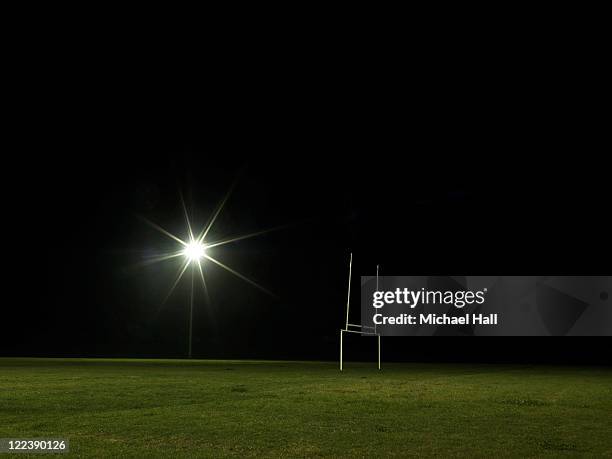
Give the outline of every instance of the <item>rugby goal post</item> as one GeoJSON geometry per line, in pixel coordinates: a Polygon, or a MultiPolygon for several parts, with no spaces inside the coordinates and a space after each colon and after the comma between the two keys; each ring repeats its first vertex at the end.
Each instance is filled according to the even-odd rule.
{"type": "MultiPolygon", "coordinates": [[[[352,262],[353,256],[351,252],[350,256],[349,267],[348,289],[346,309],[346,316],[345,327],[340,330],[340,371],[343,371],[343,345],[344,333],[352,333],[354,334],[376,336],[377,340],[378,370],[381,370],[381,336],[377,331],[375,323],[374,327],[349,323],[350,303],[352,272],[352,262]]],[[[376,289],[378,292],[378,281],[379,267],[377,264],[376,277],[376,289]]]]}

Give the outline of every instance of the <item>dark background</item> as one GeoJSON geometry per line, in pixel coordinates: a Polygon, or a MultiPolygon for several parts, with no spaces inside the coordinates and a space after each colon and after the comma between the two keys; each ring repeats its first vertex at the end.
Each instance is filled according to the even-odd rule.
{"type": "MultiPolygon", "coordinates": [[[[109,66],[87,59],[79,62],[78,70],[32,81],[32,103],[23,109],[34,119],[5,169],[5,225],[8,254],[0,354],[22,356],[112,356],[183,357],[187,349],[189,276],[162,307],[178,266],[172,262],[137,268],[145,256],[174,248],[174,243],[139,220],[142,215],[184,238],[185,230],[178,191],[182,191],[198,226],[202,225],[236,179],[237,184],[209,238],[218,239],[287,224],[289,228],[215,249],[215,256],[277,294],[279,299],[271,298],[216,266],[205,266],[211,301],[208,305],[200,287],[196,292],[194,355],[203,358],[337,359],[339,329],[343,325],[349,252],[354,252],[354,305],[358,305],[358,275],[373,274],[378,263],[384,274],[609,275],[609,169],[597,137],[603,123],[589,105],[589,87],[568,87],[550,56],[546,62],[522,57],[512,62],[488,53],[465,54],[448,46],[445,59],[424,57],[409,69],[381,62],[373,73],[335,59],[305,61],[286,55],[279,59],[223,57],[193,66],[178,58],[170,64],[131,55],[116,57],[109,66]]],[[[383,360],[585,363],[610,363],[609,338],[449,338],[384,338],[383,360]]],[[[374,341],[356,336],[349,346],[348,359],[374,359],[374,341]]]]}

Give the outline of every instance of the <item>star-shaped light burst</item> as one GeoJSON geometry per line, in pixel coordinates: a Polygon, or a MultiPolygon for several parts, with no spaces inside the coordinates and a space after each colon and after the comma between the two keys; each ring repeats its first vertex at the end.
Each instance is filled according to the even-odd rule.
{"type": "Polygon", "coordinates": [[[233,186],[217,207],[209,222],[198,235],[194,235],[184,199],[181,193],[181,200],[188,231],[188,240],[184,241],[155,223],[144,218],[144,221],[179,244],[179,251],[159,255],[147,260],[145,264],[157,263],[182,256],[184,260],[179,269],[178,274],[163,303],[169,298],[179,283],[188,267],[191,266],[191,288],[190,303],[188,353],[190,359],[192,355],[192,347],[194,292],[194,280],[196,267],[201,279],[207,301],[210,302],[202,262],[208,260],[264,292],[275,297],[274,294],[257,283],[236,271],[210,255],[209,249],[260,235],[272,231],[283,228],[279,227],[234,237],[223,240],[210,242],[206,239],[208,234],[222,210],[234,187],[233,186]]]}
{"type": "MultiPolygon", "coordinates": [[[[273,231],[284,228],[283,226],[216,241],[208,241],[207,237],[217,218],[221,212],[233,189],[233,186],[227,194],[218,205],[209,222],[198,235],[194,235],[191,223],[182,194],[181,200],[188,232],[188,240],[183,240],[148,219],[143,218],[144,221],[163,234],[167,236],[179,244],[179,250],[150,258],[145,264],[156,263],[183,256],[184,260],[179,269],[176,278],[163,303],[170,297],[190,265],[192,268],[192,276],[195,269],[198,272],[208,301],[208,291],[203,268],[203,263],[206,259],[239,278],[271,296],[276,297],[272,292],[211,256],[209,249],[221,246],[267,233],[273,231]]],[[[193,295],[193,281],[192,283],[192,297],[193,295]]]]}
{"type": "Polygon", "coordinates": [[[165,304],[181,280],[187,269],[191,265],[191,285],[188,344],[188,358],[192,357],[193,314],[194,300],[194,281],[196,268],[202,283],[207,302],[210,303],[203,267],[203,261],[207,260],[213,263],[246,282],[272,296],[277,297],[272,292],[211,256],[209,249],[221,246],[260,235],[287,227],[282,226],[217,241],[210,241],[206,238],[232,192],[236,181],[221,201],[207,224],[198,235],[194,235],[192,227],[183,196],[180,196],[188,232],[188,240],[183,240],[155,223],[145,218],[143,220],[157,230],[179,244],[178,250],[168,253],[161,254],[148,259],[141,264],[147,265],[169,260],[178,257],[184,257],[175,280],[162,303],[165,304]]]}

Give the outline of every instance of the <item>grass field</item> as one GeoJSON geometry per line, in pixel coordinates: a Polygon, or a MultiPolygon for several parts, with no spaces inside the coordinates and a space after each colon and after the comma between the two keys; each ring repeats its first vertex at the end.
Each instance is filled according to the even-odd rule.
{"type": "Polygon", "coordinates": [[[0,437],[64,437],[70,440],[71,453],[83,456],[125,457],[178,456],[203,457],[238,456],[276,457],[359,456],[456,456],[473,457],[612,456],[612,371],[604,368],[576,368],[469,365],[387,364],[380,373],[373,364],[349,364],[342,375],[334,363],[225,361],[0,359],[0,437]]]}

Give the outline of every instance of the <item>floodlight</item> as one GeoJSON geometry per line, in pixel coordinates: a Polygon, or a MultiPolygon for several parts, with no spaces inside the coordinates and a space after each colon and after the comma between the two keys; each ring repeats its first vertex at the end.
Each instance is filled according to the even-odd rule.
{"type": "Polygon", "coordinates": [[[199,272],[207,302],[210,303],[207,284],[205,278],[204,261],[210,262],[275,298],[276,295],[257,283],[208,254],[208,249],[221,246],[265,234],[269,232],[285,228],[285,225],[265,230],[237,236],[222,240],[212,241],[206,238],[234,188],[234,184],[220,203],[206,226],[198,233],[194,234],[182,193],[180,195],[188,232],[188,239],[184,240],[166,230],[157,224],[143,217],[144,221],[160,232],[179,244],[178,250],[157,255],[143,262],[143,265],[157,263],[173,259],[177,257],[182,257],[183,261],[180,265],[176,278],[162,304],[168,300],[183,277],[188,268],[191,268],[191,287],[190,304],[188,357],[192,357],[193,312],[194,300],[194,279],[199,272]]]}

